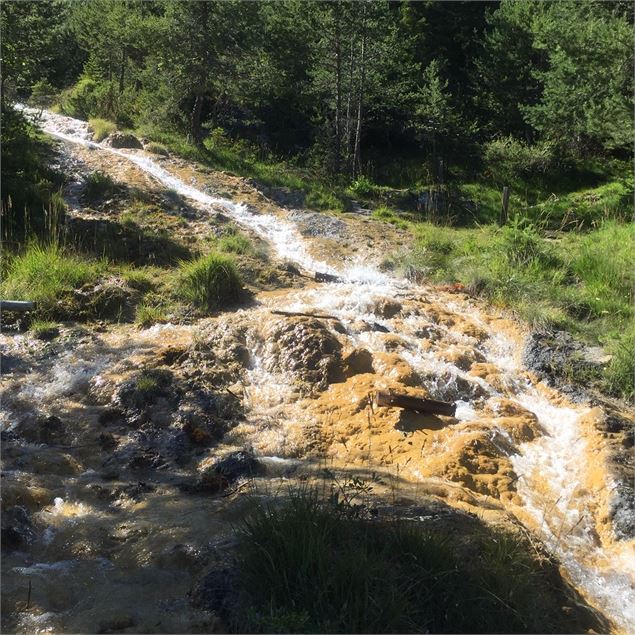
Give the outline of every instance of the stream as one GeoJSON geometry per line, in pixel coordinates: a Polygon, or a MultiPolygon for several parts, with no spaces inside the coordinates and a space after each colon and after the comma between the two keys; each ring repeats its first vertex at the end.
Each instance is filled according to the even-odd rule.
{"type": "MultiPolygon", "coordinates": [[[[122,324],[97,332],[71,328],[54,348],[23,334],[0,334],[3,355],[16,363],[3,377],[2,429],[8,436],[48,416],[67,425],[46,440],[36,436],[3,446],[3,504],[18,504],[29,512],[29,519],[15,518],[30,534],[29,550],[15,549],[3,558],[3,614],[12,614],[11,628],[21,633],[84,632],[210,632],[215,620],[187,603],[193,573],[231,541],[230,527],[243,509],[224,497],[183,495],[182,483],[204,475],[215,455],[248,447],[263,462],[273,483],[293,475],[303,460],[322,461],[335,468],[377,470],[463,509],[490,508],[513,515],[559,559],[573,586],[623,633],[635,633],[635,541],[616,538],[607,512],[617,486],[606,468],[608,450],[596,428],[604,414],[600,408],[573,403],[523,369],[521,359],[525,333],[519,325],[463,295],[389,275],[378,268],[382,254],[366,250],[338,259],[301,231],[302,211],[281,209],[264,214],[253,206],[209,194],[180,177],[176,169],[141,150],[119,150],[92,141],[86,122],[44,111],[37,125],[73,150],[104,154],[104,161],[126,161],[202,210],[221,208],[234,222],[265,239],[276,256],[310,274],[319,271],[338,276],[340,281],[260,293],[255,304],[192,324],[156,325],[144,331],[122,324]],[[100,437],[105,412],[123,401],[122,386],[143,367],[169,367],[171,385],[196,386],[201,359],[219,373],[224,359],[232,361],[223,386],[242,396],[242,415],[213,448],[196,448],[182,461],[172,421],[202,404],[195,388],[166,389],[143,425],[136,429],[115,423],[109,438],[100,437]],[[422,418],[391,408],[367,408],[367,394],[380,388],[457,402],[457,414],[448,424],[435,417],[422,418]],[[273,309],[330,317],[326,319],[280,317],[273,309]],[[183,367],[163,362],[170,351],[185,352],[183,367]],[[238,349],[246,351],[244,364],[231,371],[238,349]],[[28,598],[34,606],[16,612],[16,605],[28,598]]],[[[215,408],[232,408],[217,395],[215,408]]]]}

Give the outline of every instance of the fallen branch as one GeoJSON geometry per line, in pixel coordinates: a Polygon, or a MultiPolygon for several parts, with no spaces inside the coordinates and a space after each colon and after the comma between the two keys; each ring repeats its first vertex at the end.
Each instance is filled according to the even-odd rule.
{"type": "Polygon", "coordinates": [[[291,317],[307,317],[320,319],[337,320],[339,321],[339,318],[329,315],[321,314],[317,314],[302,312],[297,312],[278,310],[271,310],[271,314],[281,315],[291,317]]]}
{"type": "Polygon", "coordinates": [[[414,397],[406,394],[394,393],[390,391],[376,391],[373,400],[375,407],[380,406],[393,406],[416,412],[428,414],[435,414],[447,416],[454,416],[456,412],[456,404],[428,399],[414,397]]]}
{"type": "Polygon", "coordinates": [[[35,309],[35,303],[28,301],[20,301],[0,300],[0,310],[24,312],[35,309]]]}

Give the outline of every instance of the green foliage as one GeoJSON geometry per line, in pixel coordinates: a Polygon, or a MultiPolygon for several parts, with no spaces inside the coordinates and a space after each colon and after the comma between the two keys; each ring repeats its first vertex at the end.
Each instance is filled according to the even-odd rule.
{"type": "Polygon", "coordinates": [[[87,283],[95,283],[104,270],[104,266],[101,262],[88,261],[55,244],[45,245],[31,243],[24,252],[8,258],[0,290],[3,297],[18,300],[36,301],[39,315],[45,315],[59,301],[87,283]]]}
{"type": "Polygon", "coordinates": [[[196,260],[182,262],[178,269],[176,289],[177,295],[200,309],[210,311],[235,303],[242,296],[242,281],[233,259],[229,256],[217,253],[211,253],[196,260]]]}
{"type": "Polygon", "coordinates": [[[112,193],[116,187],[114,181],[107,174],[97,171],[90,173],[87,177],[86,176],[83,195],[89,202],[94,202],[112,193]]]}
{"type": "Polygon", "coordinates": [[[142,303],[136,307],[135,316],[135,323],[142,328],[147,328],[158,323],[166,323],[168,320],[166,311],[161,307],[150,304],[142,303]]]}
{"type": "Polygon", "coordinates": [[[115,123],[99,118],[90,118],[88,122],[89,124],[89,128],[93,134],[93,141],[100,142],[103,140],[116,130],[117,128],[115,123]]]}
{"type": "Polygon", "coordinates": [[[98,111],[98,94],[97,96],[98,85],[96,81],[88,77],[84,77],[78,81],[76,85],[62,93],[60,106],[61,112],[69,116],[83,119],[87,119],[97,115],[98,111]]]}
{"type": "Polygon", "coordinates": [[[250,240],[243,234],[237,233],[233,233],[221,237],[217,243],[217,247],[218,251],[226,253],[233,253],[242,255],[254,253],[254,248],[250,240]]]}
{"type": "Polygon", "coordinates": [[[488,168],[493,171],[497,181],[505,185],[519,178],[543,174],[547,172],[554,167],[554,146],[546,142],[529,145],[524,142],[509,136],[486,143],[484,150],[484,159],[488,168]]]}
{"type": "Polygon", "coordinates": [[[352,182],[349,188],[353,195],[364,198],[365,197],[370,197],[378,194],[380,190],[378,186],[373,183],[368,177],[362,175],[352,182]]]}
{"type": "Polygon", "coordinates": [[[1,135],[2,153],[1,167],[2,171],[2,239],[11,243],[23,243],[36,236],[44,240],[57,240],[61,233],[67,207],[59,191],[61,177],[46,167],[47,159],[52,151],[52,147],[21,114],[3,102],[1,135]]]}
{"type": "Polygon", "coordinates": [[[470,535],[470,548],[444,530],[405,521],[371,521],[360,516],[355,505],[323,501],[316,491],[307,488],[290,492],[284,501],[260,505],[242,525],[239,536],[239,580],[244,606],[238,607],[235,628],[237,632],[383,633],[400,632],[559,632],[576,628],[565,624],[546,571],[523,539],[500,530],[479,530],[470,535]]]}
{"type": "Polygon", "coordinates": [[[59,329],[57,323],[51,321],[36,319],[30,323],[29,330],[35,338],[47,340],[56,337],[59,333],[59,329]]]}
{"type": "Polygon", "coordinates": [[[160,143],[155,142],[151,142],[143,146],[145,150],[151,153],[163,156],[168,156],[169,154],[168,148],[164,145],[160,143]]]}

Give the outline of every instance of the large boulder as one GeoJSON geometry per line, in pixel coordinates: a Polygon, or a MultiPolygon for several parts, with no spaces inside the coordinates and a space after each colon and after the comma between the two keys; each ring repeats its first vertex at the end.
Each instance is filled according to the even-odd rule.
{"type": "Polygon", "coordinates": [[[264,364],[270,372],[278,371],[289,372],[305,385],[307,393],[325,390],[330,383],[343,380],[341,344],[332,332],[319,319],[299,317],[290,319],[277,321],[273,324],[266,335],[269,351],[264,364]]]}
{"type": "Polygon", "coordinates": [[[115,131],[106,139],[106,144],[114,148],[143,149],[142,143],[133,134],[115,131]]]}

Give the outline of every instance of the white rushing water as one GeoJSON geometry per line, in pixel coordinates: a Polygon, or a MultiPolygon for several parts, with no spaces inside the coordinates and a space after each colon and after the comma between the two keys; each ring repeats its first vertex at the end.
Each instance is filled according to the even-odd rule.
{"type": "MultiPolygon", "coordinates": [[[[623,552],[618,557],[604,553],[598,543],[595,530],[596,519],[591,515],[593,493],[584,490],[586,442],[581,435],[580,422],[586,411],[582,408],[559,407],[553,404],[520,375],[514,343],[500,333],[494,332],[482,322],[490,337],[482,349],[487,360],[497,366],[518,403],[535,414],[547,434],[522,445],[519,454],[510,458],[519,478],[518,489],[527,510],[534,516],[547,546],[561,559],[573,581],[581,591],[625,632],[635,632],[635,555],[623,552]],[[544,508],[544,483],[552,495],[552,511],[544,508]]],[[[330,284],[328,294],[323,289],[298,292],[288,310],[318,310],[340,318],[344,324],[360,319],[372,320],[391,331],[391,320],[383,320],[372,314],[371,309],[377,297],[394,297],[420,291],[416,284],[392,278],[372,267],[356,264],[334,267],[312,256],[305,241],[293,223],[276,215],[259,213],[245,205],[204,193],[170,173],[142,151],[117,150],[91,141],[87,123],[45,111],[37,122],[45,131],[60,139],[116,155],[130,161],[165,186],[205,207],[221,207],[238,223],[255,231],[272,245],[279,257],[293,262],[306,270],[327,272],[341,277],[342,282],[330,284]]],[[[443,362],[421,347],[420,338],[400,332],[409,349],[403,355],[416,370],[479,384],[491,399],[499,394],[495,387],[458,369],[454,364],[443,362]]],[[[382,345],[373,332],[357,334],[355,343],[373,350],[382,350],[382,345]]],[[[252,394],[263,389],[262,382],[268,378],[256,363],[253,373],[252,394]]],[[[474,408],[462,401],[457,410],[458,418],[467,422],[475,417],[474,408]]],[[[20,107],[28,114],[34,115],[36,110],[20,107]]],[[[447,307],[460,313],[466,308],[447,307]]],[[[457,344],[464,337],[457,333],[457,344]]]]}

